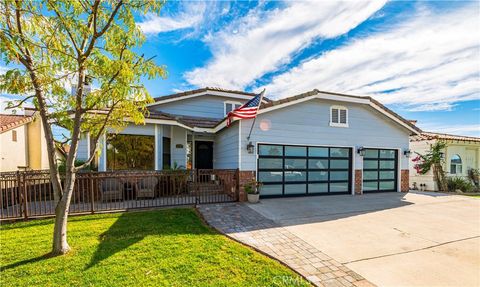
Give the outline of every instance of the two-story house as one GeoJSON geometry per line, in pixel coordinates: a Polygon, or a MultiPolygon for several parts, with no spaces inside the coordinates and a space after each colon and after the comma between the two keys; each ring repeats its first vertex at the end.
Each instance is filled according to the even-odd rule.
{"type": "MultiPolygon", "coordinates": [[[[237,120],[227,127],[226,113],[244,104],[257,94],[214,88],[203,88],[157,98],[148,108],[150,112],[146,117],[144,125],[130,125],[118,133],[106,133],[102,140],[102,151],[97,163],[100,171],[112,170],[139,169],[161,170],[171,168],[218,169],[239,169],[241,178],[255,177],[264,184],[260,192],[263,197],[281,196],[336,194],[350,194],[366,192],[407,191],[409,174],[409,136],[419,134],[420,130],[412,124],[370,97],[361,97],[315,90],[279,100],[264,99],[258,112],[257,119],[237,120]]],[[[86,159],[91,150],[88,135],[84,135],[79,146],[78,159],[86,159]]]]}

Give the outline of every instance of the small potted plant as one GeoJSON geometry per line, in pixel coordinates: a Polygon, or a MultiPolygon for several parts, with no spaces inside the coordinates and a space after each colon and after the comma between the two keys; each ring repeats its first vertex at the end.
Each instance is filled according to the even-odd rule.
{"type": "Polygon", "coordinates": [[[262,185],[263,184],[257,181],[254,178],[248,182],[244,185],[245,193],[246,191],[247,195],[248,202],[253,203],[257,203],[259,200],[259,196],[260,188],[262,185]]]}

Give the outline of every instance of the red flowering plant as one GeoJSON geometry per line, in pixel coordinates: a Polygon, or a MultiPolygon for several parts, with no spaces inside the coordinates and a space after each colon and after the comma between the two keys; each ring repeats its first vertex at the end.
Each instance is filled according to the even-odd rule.
{"type": "Polygon", "coordinates": [[[445,173],[443,170],[442,164],[444,163],[443,157],[444,153],[443,152],[446,147],[446,143],[442,141],[438,141],[430,145],[430,148],[424,155],[417,153],[417,157],[411,160],[415,163],[414,167],[417,172],[421,174],[426,174],[429,170],[433,170],[434,177],[440,189],[441,190],[446,191],[448,190],[445,177],[445,173]]]}
{"type": "Polygon", "coordinates": [[[412,161],[413,163],[414,161],[414,166],[413,166],[417,173],[422,174],[424,174],[428,172],[431,166],[424,161],[426,160],[421,157],[423,156],[418,154],[417,157],[413,158],[412,161]]]}

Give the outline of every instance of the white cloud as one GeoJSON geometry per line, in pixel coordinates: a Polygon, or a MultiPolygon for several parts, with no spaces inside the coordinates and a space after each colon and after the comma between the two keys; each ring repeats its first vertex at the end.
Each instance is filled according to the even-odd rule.
{"type": "Polygon", "coordinates": [[[306,61],[284,73],[273,78],[271,82],[265,86],[270,97],[282,97],[317,88],[323,90],[373,96],[382,102],[388,104],[400,104],[417,111],[451,109],[455,102],[479,99],[480,76],[480,44],[478,18],[478,3],[452,12],[436,15],[424,10],[419,11],[417,15],[413,15],[391,30],[376,33],[365,38],[352,41],[346,45],[306,61]]]}
{"type": "Polygon", "coordinates": [[[204,18],[204,14],[207,6],[205,2],[185,2],[180,9],[178,13],[173,14],[169,16],[160,16],[153,14],[147,14],[143,22],[137,23],[145,34],[155,34],[189,28],[194,28],[202,22],[204,18]]]}
{"type": "Polygon", "coordinates": [[[213,55],[212,60],[207,63],[205,67],[198,68],[186,73],[185,78],[192,86],[221,86],[227,88],[242,89],[267,73],[275,70],[290,62],[292,56],[307,46],[314,40],[318,38],[332,38],[346,33],[364,21],[381,8],[385,3],[384,1],[368,2],[301,1],[295,2],[287,2],[286,8],[269,11],[262,11],[262,9],[255,9],[246,16],[233,23],[219,32],[208,35],[204,40],[210,45],[213,55]]]}

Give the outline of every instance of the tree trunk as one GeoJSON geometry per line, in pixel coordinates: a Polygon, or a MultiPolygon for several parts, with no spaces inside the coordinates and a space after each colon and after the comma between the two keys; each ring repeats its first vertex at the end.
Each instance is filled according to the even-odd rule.
{"type": "Polygon", "coordinates": [[[67,202],[62,198],[57,205],[55,211],[55,221],[53,239],[52,255],[60,255],[65,254],[71,249],[67,241],[67,225],[68,213],[67,202]]]}
{"type": "Polygon", "coordinates": [[[448,191],[448,188],[442,166],[439,164],[434,164],[433,167],[434,174],[439,190],[444,192],[448,191]]]}
{"type": "Polygon", "coordinates": [[[64,191],[63,195],[61,199],[57,204],[55,210],[55,221],[53,238],[52,255],[59,255],[66,254],[70,249],[67,239],[67,229],[68,213],[72,195],[74,190],[75,177],[75,173],[67,173],[65,180],[64,191]]]}

